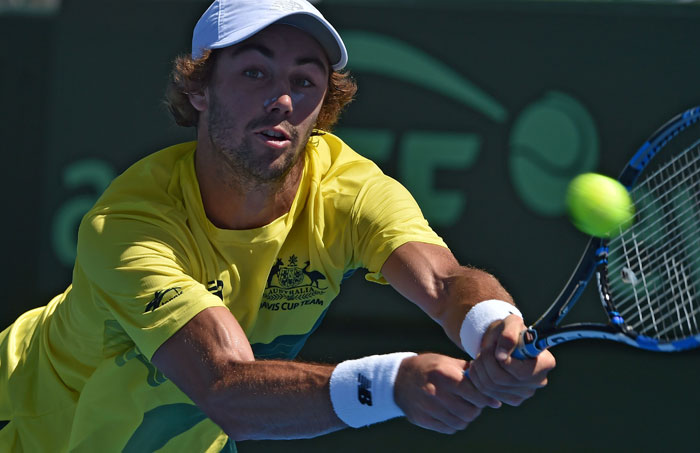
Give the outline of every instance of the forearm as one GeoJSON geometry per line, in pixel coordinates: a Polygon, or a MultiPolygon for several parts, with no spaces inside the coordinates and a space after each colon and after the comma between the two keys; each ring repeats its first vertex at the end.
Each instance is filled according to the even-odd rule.
{"type": "Polygon", "coordinates": [[[435,354],[392,353],[350,360],[335,366],[305,364],[297,362],[263,361],[236,364],[228,373],[230,377],[219,390],[209,392],[207,411],[229,436],[236,440],[271,439],[287,439],[313,437],[349,426],[362,427],[406,414],[412,423],[440,432],[451,433],[463,429],[486,407],[501,407],[499,402],[476,391],[463,372],[467,365],[465,361],[435,354]],[[338,413],[346,422],[340,421],[332,406],[338,413]],[[358,381],[357,376],[362,376],[364,381],[358,381]]]}
{"type": "Polygon", "coordinates": [[[494,276],[484,271],[470,267],[461,266],[454,269],[448,277],[444,279],[443,289],[436,304],[438,308],[434,318],[443,328],[450,339],[458,345],[462,344],[460,337],[460,330],[466,314],[479,302],[496,299],[514,304],[513,299],[494,276]]]}
{"type": "Polygon", "coordinates": [[[330,403],[329,380],[335,366],[286,361],[256,361],[251,348],[241,327],[226,307],[210,307],[199,313],[161,346],[152,357],[152,362],[179,388],[234,440],[286,438],[308,438],[345,427],[336,416],[330,403]]]}
{"type": "Polygon", "coordinates": [[[484,271],[469,266],[461,266],[449,250],[443,247],[427,244],[411,242],[400,247],[392,253],[383,266],[382,272],[389,283],[403,295],[421,308],[433,319],[441,325],[450,339],[461,347],[460,331],[466,315],[475,305],[483,301],[495,299],[513,303],[513,299],[494,276],[484,271]]]}
{"type": "Polygon", "coordinates": [[[442,326],[449,338],[474,358],[468,365],[469,378],[464,380],[473,384],[482,394],[511,405],[517,405],[533,394],[535,389],[546,384],[546,375],[554,366],[554,358],[546,351],[536,359],[520,361],[510,357],[525,326],[518,310],[514,307],[512,298],[495,277],[484,271],[469,267],[460,266],[448,249],[427,244],[407,243],[395,250],[389,257],[382,268],[382,273],[388,282],[403,295],[415,303],[442,326]]]}
{"type": "Polygon", "coordinates": [[[346,361],[334,366],[275,361],[232,363],[233,370],[223,366],[217,375],[224,379],[214,379],[216,385],[208,391],[201,405],[210,416],[234,439],[284,439],[312,437],[349,426],[358,428],[404,415],[403,411],[395,402],[394,383],[403,360],[417,356],[411,352],[397,352],[392,354],[374,355],[346,361]]]}
{"type": "Polygon", "coordinates": [[[329,365],[320,365],[287,361],[256,361],[252,362],[232,362],[224,367],[214,385],[209,391],[201,392],[201,397],[193,396],[195,401],[215,423],[219,424],[226,433],[235,440],[310,438],[347,427],[334,413],[329,396],[329,380],[334,367],[329,365]]]}

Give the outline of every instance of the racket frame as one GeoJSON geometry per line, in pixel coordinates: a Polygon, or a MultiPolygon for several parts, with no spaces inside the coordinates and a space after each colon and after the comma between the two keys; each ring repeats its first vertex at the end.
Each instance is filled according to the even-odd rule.
{"type": "MultiPolygon", "coordinates": [[[[573,340],[586,338],[612,340],[645,350],[671,352],[694,348],[700,346],[700,334],[675,341],[663,341],[637,333],[628,326],[616,310],[608,288],[608,273],[607,266],[608,240],[604,238],[591,237],[573,273],[555,301],[537,321],[521,334],[520,340],[512,356],[518,358],[535,357],[549,347],[573,340]],[[600,299],[608,317],[609,323],[577,323],[559,326],[563,319],[575,305],[591,279],[595,272],[600,299]]],[[[630,190],[639,176],[655,155],[683,130],[700,120],[700,107],[693,107],[671,119],[655,132],[636,152],[621,172],[617,180],[630,190]]]]}

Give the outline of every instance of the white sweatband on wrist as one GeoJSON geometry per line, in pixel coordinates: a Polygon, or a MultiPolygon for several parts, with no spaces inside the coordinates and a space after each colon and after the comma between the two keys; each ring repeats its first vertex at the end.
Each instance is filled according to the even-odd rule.
{"type": "Polygon", "coordinates": [[[460,338],[463,348],[471,357],[476,358],[480,350],[483,335],[491,324],[496,321],[501,320],[512,314],[516,315],[522,318],[521,312],[512,304],[499,300],[493,299],[480,302],[470,309],[463,322],[460,331],[460,338]]]}
{"type": "Polygon", "coordinates": [[[332,373],[330,380],[330,396],[333,408],[338,417],[345,423],[351,427],[358,428],[404,415],[403,411],[397,406],[394,400],[394,384],[401,362],[406,358],[417,355],[412,352],[399,352],[390,354],[369,356],[358,359],[345,361],[338,364],[332,373]]]}

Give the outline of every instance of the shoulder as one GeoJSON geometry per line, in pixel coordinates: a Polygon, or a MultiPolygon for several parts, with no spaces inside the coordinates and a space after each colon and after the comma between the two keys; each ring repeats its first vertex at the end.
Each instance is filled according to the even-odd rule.
{"type": "Polygon", "coordinates": [[[83,217],[79,230],[79,246],[89,238],[102,243],[107,238],[123,240],[132,236],[149,236],[155,232],[162,231],[164,236],[166,231],[173,232],[180,229],[175,225],[184,222],[186,215],[183,208],[182,180],[189,178],[187,169],[194,164],[187,160],[191,159],[196,145],[193,141],[169,147],[154,153],[138,161],[120,175],[116,177],[90,210],[83,217]]]}
{"type": "Polygon", "coordinates": [[[178,170],[188,158],[193,158],[196,142],[187,142],[165,148],[145,157],[133,164],[113,181],[103,195],[100,201],[105,199],[114,200],[136,195],[142,199],[145,191],[168,187],[172,178],[181,176],[178,170]]]}
{"type": "Polygon", "coordinates": [[[106,211],[114,212],[123,209],[133,209],[138,206],[144,207],[154,204],[172,204],[181,196],[174,190],[178,184],[173,184],[180,179],[186,179],[190,177],[187,170],[189,165],[193,167],[193,156],[196,146],[196,142],[188,142],[169,147],[148,155],[135,163],[114,179],[92,208],[91,213],[102,213],[106,211]]]}
{"type": "Polygon", "coordinates": [[[339,137],[328,132],[321,135],[312,137],[309,142],[308,154],[310,158],[313,178],[318,180],[320,184],[334,192],[338,190],[342,192],[351,191],[356,192],[371,181],[377,178],[383,179],[388,178],[374,162],[355,151],[339,137]]]}

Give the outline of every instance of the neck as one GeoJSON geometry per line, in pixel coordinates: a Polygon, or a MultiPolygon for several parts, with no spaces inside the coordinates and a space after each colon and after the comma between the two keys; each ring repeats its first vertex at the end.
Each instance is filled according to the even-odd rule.
{"type": "Polygon", "coordinates": [[[218,228],[236,230],[252,229],[267,225],[284,214],[288,213],[294,200],[302,177],[305,159],[304,153],[285,176],[278,181],[262,182],[237,174],[231,167],[215,159],[207,149],[198,147],[195,154],[195,167],[205,212],[209,220],[218,228]]]}

